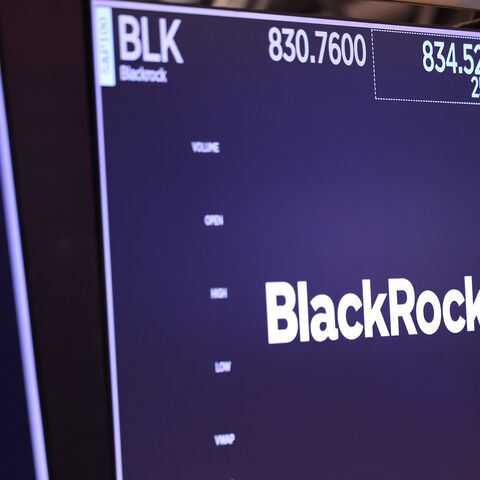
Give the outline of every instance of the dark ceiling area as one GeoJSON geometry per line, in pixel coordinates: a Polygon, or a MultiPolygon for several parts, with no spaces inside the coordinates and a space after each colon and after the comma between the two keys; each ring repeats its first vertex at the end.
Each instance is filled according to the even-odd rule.
{"type": "Polygon", "coordinates": [[[221,8],[247,9],[261,11],[273,11],[317,16],[358,19],[392,23],[462,27],[472,29],[477,29],[480,21],[479,15],[471,10],[476,6],[472,2],[456,0],[441,0],[421,2],[426,5],[421,5],[404,2],[369,0],[236,0],[203,0],[199,1],[179,0],[171,3],[209,6],[221,8]]]}

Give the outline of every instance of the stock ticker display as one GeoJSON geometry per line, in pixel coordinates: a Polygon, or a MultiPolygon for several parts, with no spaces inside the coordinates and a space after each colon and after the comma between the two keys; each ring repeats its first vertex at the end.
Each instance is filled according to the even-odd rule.
{"type": "Polygon", "coordinates": [[[101,196],[117,474],[126,479],[361,479],[475,478],[479,475],[480,379],[478,374],[480,314],[479,183],[478,128],[480,117],[480,37],[477,33],[210,9],[95,0],[92,5],[101,196]]]}

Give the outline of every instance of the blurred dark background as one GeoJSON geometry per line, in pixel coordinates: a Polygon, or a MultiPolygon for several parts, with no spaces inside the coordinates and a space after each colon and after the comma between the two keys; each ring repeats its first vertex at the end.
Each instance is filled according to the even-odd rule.
{"type": "Polygon", "coordinates": [[[425,24],[425,25],[452,26],[470,28],[476,28],[477,22],[480,18],[478,12],[471,10],[480,7],[480,2],[472,0],[422,0],[418,2],[367,0],[199,0],[182,0],[169,2],[170,3],[209,6],[221,8],[229,8],[284,12],[307,15],[368,20],[390,23],[425,24]]]}

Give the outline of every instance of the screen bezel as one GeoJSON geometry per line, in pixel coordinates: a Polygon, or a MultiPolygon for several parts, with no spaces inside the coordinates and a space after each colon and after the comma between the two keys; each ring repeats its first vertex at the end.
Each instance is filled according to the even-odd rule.
{"type": "Polygon", "coordinates": [[[0,209],[0,214],[4,216],[10,263],[11,280],[13,288],[14,300],[23,375],[23,379],[30,431],[31,449],[35,473],[37,480],[48,480],[49,476],[48,471],[44,431],[38,384],[35,356],[26,279],[16,193],[13,169],[3,83],[2,72],[0,67],[0,192],[2,196],[3,213],[0,209]]]}
{"type": "MultiPolygon", "coordinates": [[[[116,475],[119,480],[123,480],[123,471],[120,411],[121,407],[119,403],[115,335],[113,287],[113,280],[111,270],[109,221],[107,193],[106,164],[103,134],[103,116],[101,98],[101,86],[96,80],[97,75],[96,64],[94,11],[96,6],[107,6],[113,8],[135,9],[173,13],[263,20],[270,20],[316,24],[350,26],[357,26],[362,23],[364,28],[384,28],[388,26],[400,30],[409,30],[444,33],[451,33],[455,31],[469,34],[473,37],[480,35],[477,30],[436,24],[412,24],[375,21],[356,18],[340,18],[316,16],[277,11],[227,8],[220,8],[208,6],[187,5],[183,3],[134,0],[91,0],[91,25],[94,73],[95,104],[97,131],[100,198],[102,215],[101,224],[103,236],[104,267],[107,308],[107,332],[109,348],[109,353],[114,441],[115,463],[116,475]]],[[[423,8],[424,4],[416,4],[423,8]]]]}

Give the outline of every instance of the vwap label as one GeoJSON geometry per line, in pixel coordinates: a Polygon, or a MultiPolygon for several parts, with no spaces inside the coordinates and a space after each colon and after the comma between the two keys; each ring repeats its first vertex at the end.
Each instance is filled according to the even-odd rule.
{"type": "Polygon", "coordinates": [[[362,336],[366,338],[396,336],[400,335],[400,323],[404,324],[407,335],[415,335],[421,332],[428,335],[435,334],[443,323],[449,332],[456,334],[464,330],[474,331],[477,323],[480,319],[480,291],[473,297],[473,284],[471,276],[464,276],[464,292],[455,289],[449,290],[441,300],[433,291],[427,290],[422,292],[417,297],[413,284],[406,278],[388,279],[388,293],[380,293],[372,299],[371,280],[362,280],[362,298],[353,293],[347,293],[339,300],[337,307],[327,294],[316,294],[309,302],[307,281],[298,281],[296,290],[289,282],[268,282],[265,285],[268,335],[268,344],[280,344],[293,342],[299,334],[300,342],[336,340],[341,336],[349,340],[355,340],[362,336]],[[452,307],[455,303],[458,307],[465,305],[465,318],[460,315],[453,318],[452,307]],[[363,324],[352,320],[352,311],[358,312],[363,309],[363,324]],[[389,318],[386,320],[381,310],[385,303],[388,303],[389,318]],[[310,319],[309,306],[315,313],[310,319]]]}

